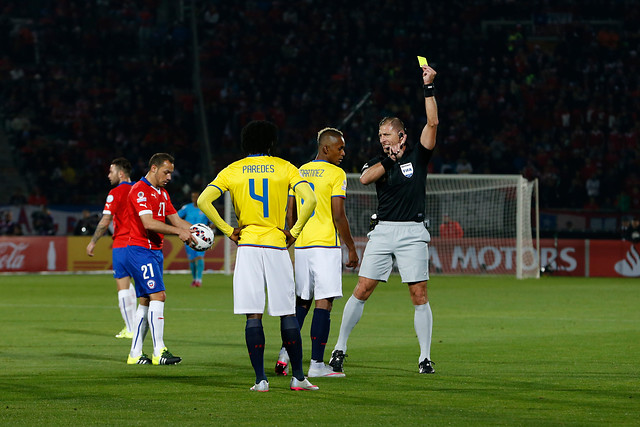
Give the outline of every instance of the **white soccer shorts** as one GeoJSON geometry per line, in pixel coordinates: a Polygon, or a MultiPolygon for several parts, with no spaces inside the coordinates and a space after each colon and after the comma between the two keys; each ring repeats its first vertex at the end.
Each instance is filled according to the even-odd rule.
{"type": "Polygon", "coordinates": [[[359,276],[386,282],[392,270],[394,257],[396,261],[403,283],[409,283],[425,281],[429,280],[428,245],[430,234],[421,222],[402,222],[380,221],[376,226],[374,230],[368,233],[369,240],[366,246],[359,272],[359,276]]]}
{"type": "Polygon", "coordinates": [[[296,295],[305,300],[332,298],[342,298],[342,257],[341,248],[322,248],[317,247],[313,248],[295,248],[295,271],[296,295]]]}
{"type": "Polygon", "coordinates": [[[250,246],[238,246],[233,280],[234,308],[234,314],[264,314],[265,300],[268,299],[268,314],[272,316],[281,316],[295,314],[295,285],[291,260],[288,250],[250,246]]]}

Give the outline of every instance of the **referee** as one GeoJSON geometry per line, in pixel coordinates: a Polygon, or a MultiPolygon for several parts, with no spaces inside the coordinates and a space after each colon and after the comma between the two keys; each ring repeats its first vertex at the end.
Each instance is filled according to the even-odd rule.
{"type": "Polygon", "coordinates": [[[402,281],[408,284],[411,298],[415,308],[414,325],[420,347],[419,372],[427,374],[434,373],[430,353],[432,326],[432,314],[427,295],[428,269],[428,243],[431,238],[424,224],[424,216],[427,167],[435,146],[438,121],[438,114],[433,82],[436,75],[436,71],[427,65],[422,65],[422,72],[427,122],[422,131],[419,145],[408,149],[406,130],[401,120],[395,117],[386,117],[379,124],[379,138],[384,154],[366,163],[363,167],[360,180],[365,186],[375,182],[378,201],[377,224],[368,235],[368,241],[359,272],[359,279],[352,295],[345,305],[338,339],[329,363],[335,372],[343,372],[343,363],[346,356],[347,342],[349,335],[362,316],[364,305],[380,281],[386,282],[391,272],[394,256],[397,262],[402,281]]]}

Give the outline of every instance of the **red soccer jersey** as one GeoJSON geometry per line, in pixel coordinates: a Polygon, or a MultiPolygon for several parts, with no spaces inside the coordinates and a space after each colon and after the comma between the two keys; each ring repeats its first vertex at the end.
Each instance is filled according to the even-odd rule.
{"type": "Polygon", "coordinates": [[[140,216],[147,214],[152,214],[154,219],[165,223],[166,216],[177,213],[170,200],[168,192],[163,188],[154,188],[146,178],[143,178],[132,187],[128,197],[131,216],[131,227],[129,241],[129,245],[134,246],[138,246],[157,250],[162,249],[164,235],[144,228],[140,216]]]}
{"type": "Polygon", "coordinates": [[[112,215],[114,227],[113,240],[113,248],[119,248],[126,247],[129,239],[130,225],[130,211],[128,208],[128,195],[132,187],[133,183],[129,182],[122,182],[110,191],[106,199],[105,205],[102,213],[112,215]]]}

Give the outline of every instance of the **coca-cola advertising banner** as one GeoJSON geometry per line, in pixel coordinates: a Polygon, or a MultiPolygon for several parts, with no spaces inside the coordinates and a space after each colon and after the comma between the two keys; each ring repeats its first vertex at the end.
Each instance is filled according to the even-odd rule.
{"type": "Polygon", "coordinates": [[[0,272],[31,272],[54,271],[67,271],[67,255],[68,251],[67,246],[69,238],[65,237],[49,236],[31,236],[27,237],[0,237],[0,272]]]}
{"type": "MultiPolygon", "coordinates": [[[[107,238],[100,239],[92,257],[86,256],[86,247],[91,237],[68,237],[46,236],[13,237],[1,236],[0,241],[0,273],[23,272],[58,272],[103,271],[111,269],[111,240],[107,238]]],[[[640,245],[618,240],[599,240],[541,239],[540,264],[547,272],[557,275],[589,277],[640,277],[640,245]]],[[[458,239],[446,241],[434,238],[429,248],[431,274],[504,274],[515,275],[515,241],[506,240],[492,241],[481,239],[458,239]]],[[[165,270],[189,270],[189,265],[183,243],[175,236],[166,236],[163,252],[165,257],[165,270]]],[[[207,270],[222,270],[224,265],[224,237],[217,236],[213,247],[205,253],[205,266],[207,270]]],[[[538,268],[537,251],[525,251],[525,270],[538,268]]],[[[361,257],[367,240],[357,238],[356,243],[361,257]]],[[[346,261],[347,254],[345,249],[343,256],[346,261]]]]}

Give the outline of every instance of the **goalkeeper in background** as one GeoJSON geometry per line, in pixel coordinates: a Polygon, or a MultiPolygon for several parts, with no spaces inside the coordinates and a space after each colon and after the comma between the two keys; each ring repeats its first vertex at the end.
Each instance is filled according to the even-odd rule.
{"type": "Polygon", "coordinates": [[[360,182],[365,185],[375,183],[378,202],[377,218],[378,222],[370,233],[359,272],[359,278],[353,294],[345,304],[339,336],[329,364],[337,372],[343,372],[343,363],[346,356],[347,342],[349,335],[362,316],[365,303],[380,281],[387,281],[392,269],[394,256],[397,262],[402,281],[408,284],[411,299],[415,308],[414,325],[420,347],[419,372],[426,374],[435,373],[430,354],[432,327],[432,314],[427,294],[428,268],[428,245],[430,235],[425,226],[425,198],[427,167],[435,147],[438,122],[438,114],[433,82],[437,72],[427,65],[422,65],[423,85],[427,122],[422,131],[419,144],[414,147],[406,147],[407,135],[402,121],[395,117],[386,117],[380,122],[378,135],[384,154],[366,163],[363,167],[360,182]]]}
{"type": "MultiPolygon", "coordinates": [[[[185,245],[185,250],[189,261],[192,280],[191,287],[201,287],[202,283],[202,279],[205,263],[204,265],[205,251],[197,251],[188,245],[185,245]]],[[[191,191],[191,198],[192,202],[182,206],[178,212],[178,215],[183,219],[192,224],[202,223],[209,226],[209,221],[206,216],[197,206],[197,200],[200,193],[196,191],[191,191]]]]}
{"type": "Polygon", "coordinates": [[[312,188],[301,176],[297,168],[283,159],[270,155],[277,140],[278,129],[275,124],[265,121],[252,121],[241,130],[241,145],[247,157],[226,166],[204,190],[198,199],[198,206],[224,234],[238,245],[233,281],[234,314],[246,314],[245,340],[256,379],[250,391],[269,392],[269,385],[264,368],[264,356],[265,338],[262,322],[265,304],[265,284],[268,295],[268,311],[270,315],[280,317],[281,338],[291,359],[292,376],[290,386],[291,390],[318,390],[304,376],[302,364],[302,348],[300,330],[295,314],[295,287],[292,264],[287,248],[295,241],[316,207],[316,199],[312,188]],[[211,203],[228,191],[231,195],[239,226],[235,229],[224,221],[211,203]],[[289,188],[305,200],[296,223],[290,230],[285,230],[285,219],[289,188]]]}

